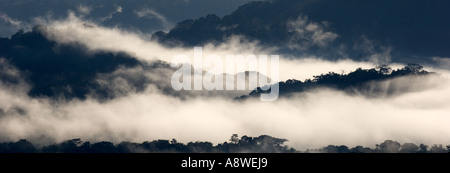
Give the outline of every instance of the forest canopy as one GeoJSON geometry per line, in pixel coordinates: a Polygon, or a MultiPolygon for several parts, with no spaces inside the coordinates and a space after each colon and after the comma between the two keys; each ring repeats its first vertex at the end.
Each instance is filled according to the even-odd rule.
{"type": "Polygon", "coordinates": [[[297,150],[284,144],[287,140],[266,135],[262,135],[257,137],[250,137],[245,135],[240,137],[236,134],[233,134],[228,141],[215,145],[210,142],[204,141],[189,142],[186,144],[178,142],[176,139],[168,140],[161,140],[146,141],[141,143],[129,142],[122,142],[116,145],[111,142],[105,141],[93,143],[79,139],[73,139],[37,148],[30,142],[24,139],[14,142],[0,143],[0,153],[445,153],[450,152],[450,145],[445,149],[443,145],[434,145],[430,147],[424,144],[417,145],[412,143],[407,143],[401,144],[397,141],[387,140],[377,145],[373,148],[360,146],[350,147],[343,145],[330,145],[317,149],[308,149],[304,151],[297,150]]]}

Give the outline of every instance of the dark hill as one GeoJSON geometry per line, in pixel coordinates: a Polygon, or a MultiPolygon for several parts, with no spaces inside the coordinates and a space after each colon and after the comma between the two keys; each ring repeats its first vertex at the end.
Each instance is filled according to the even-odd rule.
{"type": "Polygon", "coordinates": [[[343,51],[352,59],[363,59],[376,52],[390,52],[394,61],[407,63],[414,62],[420,63],[432,61],[432,56],[449,57],[450,53],[450,34],[448,30],[450,26],[450,1],[442,0],[431,0],[427,1],[417,0],[373,0],[369,1],[351,0],[334,1],[326,0],[273,0],[275,1],[251,2],[240,7],[231,14],[221,18],[212,14],[193,20],[186,20],[179,23],[167,33],[161,31],[154,34],[153,38],[169,45],[180,45],[188,46],[201,45],[208,42],[219,43],[233,35],[241,35],[250,40],[258,40],[263,45],[280,47],[279,53],[290,53],[295,55],[308,54],[322,55],[329,59],[335,59],[343,56],[338,53],[343,51]],[[329,44],[312,44],[313,33],[300,36],[289,27],[289,22],[297,20],[300,16],[307,17],[307,24],[312,22],[321,26],[321,34],[328,32],[337,34],[335,40],[331,39],[329,44]]]}

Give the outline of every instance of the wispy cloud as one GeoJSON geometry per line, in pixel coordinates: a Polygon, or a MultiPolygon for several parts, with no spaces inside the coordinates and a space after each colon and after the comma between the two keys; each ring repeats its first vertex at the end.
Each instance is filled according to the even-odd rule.
{"type": "Polygon", "coordinates": [[[0,19],[7,23],[12,25],[18,28],[22,27],[22,22],[18,20],[14,19],[10,17],[6,14],[0,13],[0,19]]]}
{"type": "Polygon", "coordinates": [[[81,5],[81,3],[77,8],[77,10],[81,15],[86,16],[84,15],[89,15],[91,13],[92,9],[91,7],[85,5],[81,5]]]}
{"type": "Polygon", "coordinates": [[[339,35],[330,31],[326,31],[328,24],[327,22],[318,23],[310,21],[307,16],[300,16],[295,20],[289,21],[287,24],[290,31],[296,32],[296,37],[292,38],[291,42],[295,44],[294,46],[305,49],[313,45],[321,47],[325,47],[331,42],[335,40],[339,35]]]}
{"type": "Polygon", "coordinates": [[[432,59],[437,65],[438,66],[445,69],[450,69],[450,57],[432,57],[432,59]]]}
{"type": "Polygon", "coordinates": [[[112,12],[108,15],[104,17],[100,18],[100,21],[106,21],[112,19],[114,14],[121,13],[123,12],[123,10],[122,6],[116,6],[116,10],[112,12]]]}
{"type": "Polygon", "coordinates": [[[164,16],[154,10],[148,8],[144,8],[140,10],[135,10],[134,13],[140,18],[146,17],[147,18],[156,19],[160,20],[163,24],[165,30],[171,29],[169,28],[173,26],[172,25],[171,22],[167,20],[164,16]]]}
{"type": "Polygon", "coordinates": [[[376,64],[389,64],[391,61],[391,57],[392,47],[388,46],[385,46],[380,43],[370,39],[365,35],[361,35],[358,40],[356,40],[353,46],[353,49],[361,53],[359,55],[361,59],[363,59],[367,60],[376,64]]]}

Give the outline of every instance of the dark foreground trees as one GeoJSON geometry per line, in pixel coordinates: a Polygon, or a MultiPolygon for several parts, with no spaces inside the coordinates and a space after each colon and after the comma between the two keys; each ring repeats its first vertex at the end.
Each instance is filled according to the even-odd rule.
{"type": "Polygon", "coordinates": [[[0,153],[297,153],[301,152],[312,153],[445,153],[450,151],[450,145],[446,149],[441,145],[434,145],[430,147],[423,144],[418,145],[411,143],[404,143],[402,146],[398,141],[387,140],[373,148],[358,146],[351,148],[344,145],[330,145],[317,149],[308,149],[305,151],[298,151],[284,144],[289,140],[272,137],[267,135],[263,135],[256,137],[243,136],[239,138],[237,134],[234,134],[229,141],[215,145],[210,142],[202,142],[198,141],[185,144],[177,142],[175,139],[170,140],[160,140],[148,141],[140,143],[128,142],[123,142],[116,145],[110,142],[105,141],[96,143],[84,142],[79,139],[75,139],[69,140],[59,143],[37,148],[31,143],[25,140],[20,140],[17,142],[10,142],[0,143],[0,153]]]}

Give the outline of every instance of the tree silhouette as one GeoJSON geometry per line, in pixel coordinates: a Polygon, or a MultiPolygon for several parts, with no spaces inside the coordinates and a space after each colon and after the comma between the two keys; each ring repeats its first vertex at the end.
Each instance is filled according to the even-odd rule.
{"type": "MultiPolygon", "coordinates": [[[[0,143],[0,153],[295,153],[302,152],[283,144],[288,140],[272,137],[267,135],[263,135],[256,137],[244,136],[237,138],[237,134],[231,135],[235,137],[236,142],[226,142],[213,145],[211,142],[203,141],[190,142],[186,144],[180,143],[173,139],[169,143],[169,140],[162,140],[146,141],[141,143],[127,142],[122,142],[117,145],[107,141],[99,142],[91,144],[90,142],[84,142],[79,139],[74,139],[36,149],[33,144],[25,140],[20,140],[16,142],[12,142],[0,143]]],[[[380,144],[376,144],[376,148],[373,149],[368,147],[358,146],[351,148],[344,145],[330,145],[317,149],[308,149],[303,152],[310,153],[399,153],[447,153],[450,148],[449,144],[446,149],[441,145],[433,145],[428,151],[428,146],[421,144],[418,146],[412,143],[405,143],[402,145],[395,141],[387,140],[380,144]]]]}
{"type": "Polygon", "coordinates": [[[388,140],[385,141],[379,145],[378,149],[377,147],[377,152],[386,153],[395,153],[399,152],[401,145],[401,144],[396,141],[388,140]]]}
{"type": "Polygon", "coordinates": [[[398,152],[403,153],[415,153],[419,151],[419,147],[416,145],[412,143],[406,143],[402,145],[400,151],[398,152]]]}
{"type": "Polygon", "coordinates": [[[427,153],[428,147],[428,146],[424,144],[420,144],[419,147],[419,153],[427,153]]]}
{"type": "MultiPolygon", "coordinates": [[[[354,71],[347,74],[340,74],[333,72],[328,73],[315,76],[313,79],[308,79],[303,82],[295,79],[290,79],[284,82],[279,82],[279,95],[282,96],[288,97],[294,93],[304,92],[312,89],[319,88],[331,88],[341,90],[351,94],[353,93],[364,94],[364,90],[369,86],[375,81],[382,81],[399,77],[406,76],[424,76],[434,74],[423,70],[423,67],[417,64],[409,64],[404,67],[400,69],[394,70],[390,67],[386,65],[377,66],[376,68],[366,69],[358,68],[354,71]]],[[[262,93],[269,93],[271,90],[265,91],[259,87],[254,90],[248,95],[241,96],[236,98],[236,100],[243,100],[249,97],[258,97],[262,93]]],[[[373,95],[369,95],[370,97],[375,96],[373,95]]]]}
{"type": "Polygon", "coordinates": [[[33,153],[37,152],[37,151],[33,145],[29,142],[23,139],[22,139],[17,142],[13,143],[13,142],[4,143],[0,143],[0,153],[33,153]]]}
{"type": "Polygon", "coordinates": [[[444,153],[448,151],[443,147],[443,146],[442,144],[436,145],[436,144],[431,147],[429,152],[432,153],[444,153]]]}
{"type": "Polygon", "coordinates": [[[230,139],[230,143],[231,142],[234,144],[238,144],[239,142],[238,134],[233,134],[230,139]]]}

